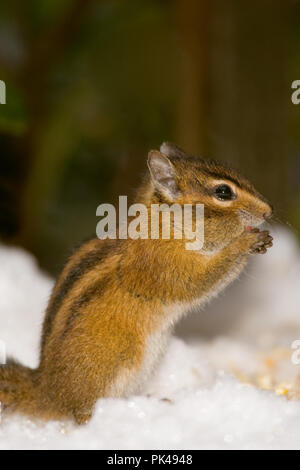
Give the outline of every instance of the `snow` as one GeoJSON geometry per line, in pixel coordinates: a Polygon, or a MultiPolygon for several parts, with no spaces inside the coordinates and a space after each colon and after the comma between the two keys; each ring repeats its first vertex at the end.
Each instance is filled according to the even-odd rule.
{"type": "MultiPolygon", "coordinates": [[[[296,449],[300,449],[300,366],[292,363],[292,342],[300,338],[300,291],[299,287],[300,269],[300,252],[295,236],[283,228],[273,228],[274,246],[266,255],[255,257],[239,280],[202,311],[190,314],[178,327],[160,366],[141,394],[127,399],[99,399],[94,416],[88,425],[79,427],[71,422],[56,422],[40,423],[18,415],[3,416],[0,428],[0,449],[296,449]]],[[[31,366],[37,366],[40,327],[53,281],[39,270],[34,259],[22,250],[1,246],[0,251],[0,340],[5,343],[8,354],[31,366]]]]}

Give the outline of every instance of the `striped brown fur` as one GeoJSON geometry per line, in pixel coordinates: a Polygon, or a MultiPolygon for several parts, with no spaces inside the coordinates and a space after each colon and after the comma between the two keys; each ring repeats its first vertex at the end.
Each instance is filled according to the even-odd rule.
{"type": "Polygon", "coordinates": [[[11,361],[5,366],[0,367],[0,398],[7,411],[16,411],[44,419],[73,417],[79,424],[88,421],[98,398],[126,396],[137,391],[152,373],[166,345],[172,326],[191,308],[200,307],[238,276],[252,253],[264,253],[273,243],[267,231],[260,231],[256,228],[272,213],[271,207],[247,180],[229,167],[187,155],[175,145],[164,143],[159,151],[150,152],[148,160],[149,172],[137,193],[136,201],[143,203],[150,209],[152,203],[205,204],[205,239],[203,248],[198,252],[185,250],[185,240],[141,240],[104,240],[92,239],[78,248],[63,269],[54,287],[46,313],[42,332],[40,366],[34,371],[11,361]],[[220,200],[215,191],[220,183],[233,193],[232,199],[220,200]],[[249,225],[255,228],[246,230],[249,225]]]}

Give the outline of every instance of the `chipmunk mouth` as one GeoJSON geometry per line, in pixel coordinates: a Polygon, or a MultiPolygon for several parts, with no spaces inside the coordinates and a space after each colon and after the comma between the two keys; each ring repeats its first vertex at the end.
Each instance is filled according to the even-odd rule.
{"type": "Polygon", "coordinates": [[[252,215],[248,212],[246,210],[240,209],[239,212],[240,216],[245,227],[246,232],[247,231],[251,230],[260,226],[266,221],[265,217],[261,216],[261,217],[254,216],[252,215]]]}

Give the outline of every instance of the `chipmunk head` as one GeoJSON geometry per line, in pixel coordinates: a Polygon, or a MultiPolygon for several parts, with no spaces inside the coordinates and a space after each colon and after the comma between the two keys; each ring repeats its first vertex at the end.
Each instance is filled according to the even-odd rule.
{"type": "Polygon", "coordinates": [[[204,250],[208,251],[216,251],[227,245],[234,238],[246,230],[260,225],[272,215],[272,209],[268,202],[257,192],[251,183],[244,178],[236,171],[225,165],[185,154],[182,150],[172,143],[163,143],[158,151],[150,151],[148,158],[148,165],[151,177],[151,187],[150,198],[154,202],[178,203],[182,205],[204,203],[204,235],[205,239],[204,250]]]}

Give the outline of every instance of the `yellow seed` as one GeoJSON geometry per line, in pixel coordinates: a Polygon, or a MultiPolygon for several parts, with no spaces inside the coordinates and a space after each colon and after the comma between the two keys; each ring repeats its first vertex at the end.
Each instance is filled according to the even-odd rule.
{"type": "Polygon", "coordinates": [[[279,395],[284,395],[288,394],[289,390],[285,388],[276,388],[275,391],[276,394],[279,395]]]}

